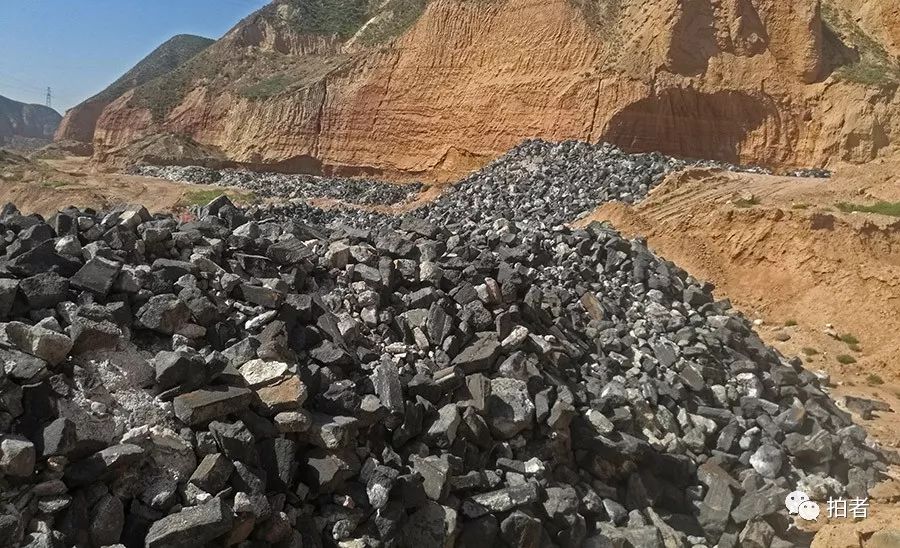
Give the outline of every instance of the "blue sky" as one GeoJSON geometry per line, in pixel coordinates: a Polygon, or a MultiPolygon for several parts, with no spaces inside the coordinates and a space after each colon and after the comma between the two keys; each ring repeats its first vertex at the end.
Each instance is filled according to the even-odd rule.
{"type": "Polygon", "coordinates": [[[103,89],[167,39],[177,34],[193,34],[214,38],[220,37],[244,17],[266,4],[269,0],[1,0],[0,5],[0,95],[24,102],[44,104],[47,85],[53,89],[53,108],[62,112],[103,89]]]}

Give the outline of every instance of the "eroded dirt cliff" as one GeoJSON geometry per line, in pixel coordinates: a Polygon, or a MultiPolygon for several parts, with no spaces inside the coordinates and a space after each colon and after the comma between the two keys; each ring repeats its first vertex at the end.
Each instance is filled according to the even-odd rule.
{"type": "MultiPolygon", "coordinates": [[[[390,0],[375,11],[351,11],[324,19],[302,0],[278,1],[242,22],[225,37],[178,70],[124,94],[101,112],[94,137],[99,161],[128,161],[120,154],[130,143],[162,134],[184,134],[235,161],[251,164],[275,164],[286,169],[425,175],[437,179],[458,174],[528,138],[608,140],[632,150],[658,150],[671,154],[786,167],[868,161],[890,149],[900,136],[900,64],[896,56],[896,34],[882,31],[898,21],[896,10],[880,0],[885,7],[856,18],[857,0],[800,0],[788,3],[774,0],[652,0],[483,0],[390,0]]],[[[331,0],[336,6],[353,7],[353,1],[331,0]]]]}

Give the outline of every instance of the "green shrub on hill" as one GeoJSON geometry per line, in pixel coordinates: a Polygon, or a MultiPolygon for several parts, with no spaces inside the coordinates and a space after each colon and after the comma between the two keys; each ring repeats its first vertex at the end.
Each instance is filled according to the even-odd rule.
{"type": "Polygon", "coordinates": [[[848,47],[855,51],[856,58],[842,63],[834,71],[834,77],[876,88],[892,88],[900,85],[900,63],[887,52],[882,44],[868,34],[853,20],[852,16],[828,2],[822,2],[822,18],[826,27],[848,47]]]}

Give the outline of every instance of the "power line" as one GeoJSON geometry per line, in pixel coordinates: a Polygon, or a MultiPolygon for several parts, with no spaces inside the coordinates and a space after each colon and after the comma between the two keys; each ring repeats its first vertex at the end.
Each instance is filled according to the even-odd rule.
{"type": "Polygon", "coordinates": [[[50,87],[48,85],[47,89],[46,100],[46,105],[48,108],[52,108],[52,92],[50,87]]]}
{"type": "MultiPolygon", "coordinates": [[[[12,75],[1,70],[0,71],[0,86],[10,87],[24,91],[28,91],[36,93],[43,93],[46,91],[46,87],[38,86],[31,83],[21,78],[12,75]]],[[[60,93],[56,93],[57,97],[59,97],[60,93]]]]}

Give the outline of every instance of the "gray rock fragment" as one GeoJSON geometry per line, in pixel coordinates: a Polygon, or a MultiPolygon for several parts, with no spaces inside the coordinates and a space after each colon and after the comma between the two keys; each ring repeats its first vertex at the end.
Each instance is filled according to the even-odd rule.
{"type": "Polygon", "coordinates": [[[64,360],[72,348],[74,343],[69,337],[58,332],[38,326],[31,326],[18,322],[10,322],[6,327],[6,334],[9,340],[21,351],[46,361],[51,366],[57,365],[64,360]]]}
{"type": "Polygon", "coordinates": [[[252,392],[246,388],[222,386],[222,387],[210,387],[178,396],[174,400],[174,413],[183,422],[189,425],[196,425],[240,411],[248,407],[251,401],[252,392]]]}
{"type": "Polygon", "coordinates": [[[773,479],[777,477],[782,468],[784,459],[784,454],[782,450],[772,445],[761,445],[750,458],[750,464],[758,473],[767,478],[773,479]]]}
{"type": "Polygon", "coordinates": [[[106,296],[112,287],[121,269],[121,263],[100,257],[94,257],[87,262],[70,280],[71,285],[75,288],[90,292],[101,297],[106,296]]]}
{"type": "Polygon", "coordinates": [[[234,517],[231,509],[224,500],[217,498],[205,504],[186,508],[179,512],[163,518],[153,523],[148,532],[145,543],[147,548],[188,548],[203,545],[214,540],[223,535],[231,529],[234,517]]]}
{"type": "Polygon", "coordinates": [[[493,334],[479,337],[472,344],[457,355],[452,361],[452,365],[460,367],[466,375],[484,371],[489,371],[494,365],[501,352],[501,347],[500,343],[493,334]]]}
{"type": "Polygon", "coordinates": [[[10,435],[0,436],[0,474],[21,478],[28,478],[33,474],[36,462],[36,452],[34,444],[25,438],[20,436],[10,435]]]}
{"type": "Polygon", "coordinates": [[[534,419],[534,405],[530,398],[526,383],[515,379],[501,378],[491,380],[491,394],[487,402],[487,408],[488,422],[494,435],[502,439],[509,439],[524,430],[531,427],[534,419]]]}

